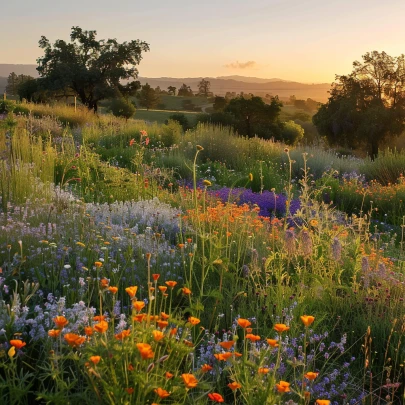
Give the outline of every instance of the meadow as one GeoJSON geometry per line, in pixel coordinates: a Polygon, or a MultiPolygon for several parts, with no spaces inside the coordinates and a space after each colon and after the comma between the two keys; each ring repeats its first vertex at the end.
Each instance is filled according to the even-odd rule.
{"type": "Polygon", "coordinates": [[[178,122],[154,123],[138,120],[122,120],[109,115],[96,116],[82,108],[22,104],[0,120],[0,222],[0,402],[6,404],[151,404],[385,405],[404,403],[404,333],[405,329],[404,288],[404,153],[393,150],[382,151],[375,161],[338,154],[332,150],[301,146],[292,148],[277,142],[239,136],[228,128],[202,124],[184,133],[178,122]]]}

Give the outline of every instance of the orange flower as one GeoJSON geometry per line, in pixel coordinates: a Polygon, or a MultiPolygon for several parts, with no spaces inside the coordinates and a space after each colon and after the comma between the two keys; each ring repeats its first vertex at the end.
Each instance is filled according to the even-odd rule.
{"type": "Polygon", "coordinates": [[[185,247],[185,244],[181,243],[179,243],[178,246],[181,250],[182,249],[185,247]]]}
{"type": "Polygon", "coordinates": [[[192,238],[187,238],[186,242],[187,240],[187,243],[191,243],[192,242],[192,238]]]}
{"type": "Polygon", "coordinates": [[[232,340],[228,341],[220,342],[219,345],[223,348],[227,350],[229,350],[235,343],[235,341],[232,340]]]}
{"type": "Polygon", "coordinates": [[[200,319],[193,317],[189,317],[188,319],[188,323],[189,322],[193,325],[195,326],[196,325],[200,323],[200,319]]]}
{"type": "Polygon", "coordinates": [[[224,353],[214,354],[214,357],[219,361],[227,361],[232,355],[232,353],[230,352],[226,352],[224,353]]]}
{"type": "Polygon", "coordinates": [[[134,316],[133,319],[135,321],[141,323],[144,319],[145,321],[146,315],[146,314],[138,314],[134,316]]]}
{"type": "Polygon", "coordinates": [[[10,344],[18,350],[25,346],[26,346],[26,342],[22,342],[21,340],[10,340],[10,344]]]}
{"type": "Polygon", "coordinates": [[[284,324],[275,324],[274,328],[278,333],[282,333],[289,330],[290,328],[284,324]]]}
{"type": "Polygon", "coordinates": [[[240,384],[236,382],[231,382],[233,383],[229,383],[228,386],[232,391],[236,391],[234,390],[241,388],[241,384],[240,384]]]}
{"type": "Polygon", "coordinates": [[[108,286],[109,282],[106,278],[104,278],[100,280],[100,284],[101,288],[106,288],[108,286]]]}
{"type": "Polygon", "coordinates": [[[160,275],[161,274],[152,274],[152,277],[154,281],[157,281],[159,279],[160,275]]]}
{"type": "Polygon", "coordinates": [[[159,341],[163,339],[164,337],[164,333],[160,331],[156,330],[152,331],[152,334],[155,341],[159,341]]]}
{"type": "Polygon", "coordinates": [[[274,347],[278,347],[279,345],[277,340],[273,339],[267,339],[267,343],[271,346],[274,347]]]}
{"type": "Polygon", "coordinates": [[[169,379],[173,378],[174,374],[170,373],[171,372],[166,372],[165,375],[166,378],[169,379]]]}
{"type": "Polygon", "coordinates": [[[100,333],[105,333],[108,329],[108,323],[106,321],[102,321],[94,325],[95,332],[96,331],[100,333]]]}
{"type": "Polygon", "coordinates": [[[116,294],[118,291],[118,287],[109,287],[108,289],[112,294],[116,294]]]}
{"type": "Polygon", "coordinates": [[[159,387],[160,388],[155,389],[154,391],[159,397],[163,399],[171,395],[170,394],[168,391],[167,391],[159,387]]]}
{"type": "Polygon", "coordinates": [[[127,337],[129,337],[131,333],[130,329],[126,329],[128,330],[123,330],[123,331],[117,334],[115,334],[115,338],[118,340],[122,340],[126,338],[127,337]]]}
{"type": "Polygon", "coordinates": [[[224,402],[224,398],[218,393],[209,393],[208,395],[209,399],[210,399],[215,402],[220,403],[224,402]]]}
{"type": "Polygon", "coordinates": [[[237,321],[238,325],[242,327],[242,328],[246,328],[250,326],[251,324],[251,322],[249,320],[241,318],[240,317],[237,321]]]}
{"type": "Polygon", "coordinates": [[[330,405],[331,401],[329,400],[327,400],[317,399],[315,403],[317,404],[315,405],[330,405]]]}
{"type": "Polygon", "coordinates": [[[289,389],[290,383],[281,380],[279,384],[276,384],[277,391],[280,393],[290,392],[290,387],[289,389]]]}
{"type": "Polygon", "coordinates": [[[55,338],[56,338],[60,335],[61,331],[61,329],[53,329],[48,331],[48,336],[55,338]]]}
{"type": "Polygon", "coordinates": [[[258,369],[258,373],[261,374],[267,374],[270,370],[270,369],[265,367],[261,367],[258,369]]]}
{"type": "Polygon", "coordinates": [[[125,290],[128,294],[130,297],[131,298],[132,298],[136,295],[138,287],[136,286],[130,286],[132,287],[127,287],[125,290]]]}
{"type": "Polygon", "coordinates": [[[93,316],[93,320],[99,322],[104,321],[106,318],[106,316],[102,315],[98,315],[94,317],[93,316]]]}
{"type": "Polygon", "coordinates": [[[260,340],[260,336],[259,335],[247,334],[245,337],[253,342],[260,340]]]}
{"type": "Polygon", "coordinates": [[[246,332],[248,333],[252,333],[253,329],[250,327],[248,328],[246,328],[246,332]]]}
{"type": "Polygon", "coordinates": [[[177,334],[177,328],[172,328],[170,332],[170,335],[173,336],[177,334]]]}
{"type": "Polygon", "coordinates": [[[233,353],[235,357],[242,357],[242,353],[241,353],[234,351],[233,353]]]}
{"type": "Polygon", "coordinates": [[[188,340],[184,339],[183,342],[186,346],[191,347],[193,347],[194,346],[192,342],[188,340]]]}
{"type": "Polygon", "coordinates": [[[165,328],[168,326],[168,322],[166,321],[165,321],[159,320],[161,321],[157,321],[157,324],[159,328],[163,330],[165,328]]]}
{"type": "Polygon", "coordinates": [[[193,374],[182,374],[182,376],[181,376],[186,387],[186,388],[191,389],[189,388],[194,388],[197,386],[198,382],[198,381],[193,374]]]}
{"type": "Polygon", "coordinates": [[[69,322],[64,316],[58,316],[54,318],[53,319],[53,320],[56,325],[59,329],[63,329],[69,322]]]}
{"type": "Polygon", "coordinates": [[[213,367],[207,364],[203,364],[205,365],[201,366],[201,370],[204,374],[205,373],[212,370],[213,368],[213,367]]]}
{"type": "Polygon", "coordinates": [[[127,393],[131,395],[132,393],[133,395],[134,389],[132,388],[127,388],[125,389],[127,393]]]}
{"type": "Polygon", "coordinates": [[[135,369],[133,365],[132,364],[131,362],[128,366],[128,370],[131,371],[133,371],[135,369]]]}
{"type": "Polygon", "coordinates": [[[88,326],[84,328],[85,335],[88,336],[92,336],[94,332],[93,328],[90,326],[88,326]]]}
{"type": "Polygon", "coordinates": [[[191,290],[189,288],[185,287],[184,288],[183,286],[182,291],[184,295],[189,295],[191,294],[191,290]]]}
{"type": "Polygon", "coordinates": [[[68,333],[64,335],[64,338],[69,345],[69,346],[74,347],[79,346],[85,342],[86,338],[73,333],[68,333]]]}
{"type": "Polygon", "coordinates": [[[166,292],[167,288],[166,286],[160,286],[158,287],[161,292],[164,293],[166,292]]]}
{"type": "Polygon", "coordinates": [[[312,316],[311,316],[303,315],[305,316],[301,316],[300,318],[303,323],[306,327],[310,326],[314,321],[316,319],[312,316]]]}
{"type": "Polygon", "coordinates": [[[99,363],[101,359],[101,356],[91,356],[90,359],[91,363],[92,361],[94,365],[95,363],[95,365],[99,363]]]}
{"type": "Polygon", "coordinates": [[[152,350],[150,345],[145,343],[138,343],[136,345],[139,351],[142,358],[143,359],[148,359],[153,358],[154,354],[152,350]]]}
{"type": "Polygon", "coordinates": [[[136,139],[132,138],[129,143],[129,146],[133,146],[135,144],[135,140],[136,139]]]}
{"type": "Polygon", "coordinates": [[[98,261],[97,261],[93,264],[98,268],[100,268],[102,266],[102,262],[98,261]]]}
{"type": "Polygon", "coordinates": [[[166,281],[165,283],[168,287],[173,288],[177,285],[177,282],[175,281],[166,281]]]}
{"type": "Polygon", "coordinates": [[[133,306],[137,312],[140,312],[145,306],[145,302],[143,301],[134,301],[133,304],[133,306]]]}
{"type": "Polygon", "coordinates": [[[317,378],[317,377],[319,373],[311,372],[306,372],[308,373],[304,374],[304,377],[311,381],[317,378]]]}

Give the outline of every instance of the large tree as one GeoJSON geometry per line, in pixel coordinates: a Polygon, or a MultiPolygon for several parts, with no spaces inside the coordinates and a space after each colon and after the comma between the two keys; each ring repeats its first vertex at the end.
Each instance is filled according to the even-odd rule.
{"type": "Polygon", "coordinates": [[[363,62],[354,61],[352,74],[341,76],[336,76],[336,80],[333,84],[328,102],[321,106],[313,118],[313,122],[321,135],[325,136],[331,145],[342,145],[354,148],[367,147],[372,158],[377,157],[379,148],[388,137],[401,134],[405,128],[405,56],[392,57],[383,52],[374,51],[363,55],[363,62]]]}
{"type": "Polygon", "coordinates": [[[140,105],[148,109],[155,107],[160,102],[160,98],[159,96],[153,88],[147,83],[146,84],[142,86],[141,90],[138,94],[138,97],[140,105]]]}
{"type": "Polygon", "coordinates": [[[205,79],[202,79],[198,84],[198,94],[202,96],[208,97],[210,94],[210,85],[211,85],[209,81],[205,79]]]}
{"type": "Polygon", "coordinates": [[[142,53],[149,50],[148,44],[139,40],[133,40],[129,42],[118,43],[116,39],[96,40],[96,31],[85,31],[78,27],[72,27],[70,41],[58,40],[52,45],[46,37],[42,36],[39,45],[44,51],[44,56],[38,59],[38,71],[41,77],[45,78],[46,87],[53,90],[71,89],[80,99],[83,104],[96,112],[99,101],[112,96],[116,96],[118,92],[125,96],[132,91],[136,91],[140,86],[133,82],[123,85],[119,81],[138,78],[138,71],[135,66],[139,64],[142,58],[142,53]]]}
{"type": "Polygon", "coordinates": [[[10,73],[7,79],[7,83],[5,91],[9,94],[13,95],[17,95],[18,93],[19,87],[24,83],[30,80],[31,80],[35,79],[31,76],[22,74],[18,75],[14,72],[10,73]]]}
{"type": "Polygon", "coordinates": [[[184,83],[183,83],[181,87],[179,88],[178,92],[178,96],[193,96],[193,92],[190,86],[189,86],[184,83]]]}

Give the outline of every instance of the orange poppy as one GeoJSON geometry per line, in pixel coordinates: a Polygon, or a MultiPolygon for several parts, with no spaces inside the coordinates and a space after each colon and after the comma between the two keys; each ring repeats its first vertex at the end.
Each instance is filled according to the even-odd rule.
{"type": "Polygon", "coordinates": [[[90,336],[92,336],[94,332],[93,328],[90,326],[88,326],[84,328],[85,335],[90,336]]]}
{"type": "Polygon", "coordinates": [[[250,328],[246,328],[246,332],[249,333],[250,333],[254,330],[253,329],[249,327],[250,328]]]}
{"type": "Polygon", "coordinates": [[[188,340],[184,339],[183,342],[186,346],[191,347],[193,347],[194,346],[192,342],[188,340]]]}
{"type": "Polygon", "coordinates": [[[131,395],[132,393],[133,395],[134,389],[132,388],[127,388],[125,389],[127,393],[131,395]]]}
{"type": "Polygon", "coordinates": [[[247,333],[245,337],[253,342],[255,342],[259,340],[260,340],[260,336],[258,335],[248,334],[247,333]]]}
{"type": "Polygon", "coordinates": [[[205,365],[201,366],[201,370],[204,374],[205,373],[212,370],[213,368],[213,367],[207,364],[203,364],[205,365]]]}
{"type": "Polygon", "coordinates": [[[196,325],[200,323],[200,319],[193,317],[189,317],[188,319],[188,323],[189,322],[193,325],[195,326],[196,325]]]}
{"type": "Polygon", "coordinates": [[[177,282],[175,281],[166,281],[165,283],[168,287],[173,288],[177,285],[177,282]]]}
{"type": "Polygon", "coordinates": [[[236,382],[231,382],[233,383],[229,383],[228,386],[232,391],[236,391],[234,390],[241,388],[241,384],[240,384],[236,382]]]}
{"type": "Polygon", "coordinates": [[[131,362],[128,366],[128,370],[131,371],[133,371],[135,369],[133,365],[132,364],[131,362]]]}
{"type": "Polygon", "coordinates": [[[330,405],[331,401],[329,400],[327,400],[317,399],[315,403],[317,404],[315,405],[330,405]]]}
{"type": "Polygon", "coordinates": [[[145,306],[145,302],[143,301],[134,301],[133,304],[134,309],[138,312],[140,312],[145,306]]]}
{"type": "Polygon", "coordinates": [[[156,281],[160,278],[160,274],[152,274],[152,277],[154,281],[156,281]]]}
{"type": "Polygon", "coordinates": [[[269,368],[265,367],[261,367],[258,369],[258,373],[261,374],[267,374],[270,370],[269,368]]]}
{"type": "Polygon", "coordinates": [[[276,384],[277,391],[280,393],[290,392],[290,383],[281,380],[279,384],[276,384]]]}
{"type": "Polygon", "coordinates": [[[64,335],[64,338],[69,345],[69,346],[74,347],[79,346],[85,342],[86,338],[73,333],[68,333],[64,335]]]}
{"type": "Polygon", "coordinates": [[[98,261],[97,261],[94,263],[95,267],[100,268],[102,266],[102,262],[98,261]]]}
{"type": "Polygon", "coordinates": [[[108,323],[106,321],[102,321],[94,325],[94,330],[100,333],[105,333],[108,329],[108,323]]]}
{"type": "Polygon", "coordinates": [[[214,357],[219,361],[227,361],[232,355],[232,353],[230,352],[226,352],[224,353],[214,354],[214,357]]]}
{"type": "Polygon", "coordinates": [[[154,391],[159,397],[163,399],[171,395],[170,394],[168,391],[167,391],[159,387],[160,388],[155,389],[154,391]]]}
{"type": "Polygon", "coordinates": [[[112,294],[116,294],[118,291],[118,287],[109,287],[108,289],[112,294]]]}
{"type": "Polygon", "coordinates": [[[317,377],[319,373],[311,372],[306,372],[308,373],[304,374],[304,377],[311,381],[317,378],[317,377]]]}
{"type": "Polygon", "coordinates": [[[228,341],[220,342],[219,345],[223,348],[227,350],[229,350],[235,343],[235,341],[232,340],[228,341]]]}
{"type": "Polygon", "coordinates": [[[106,319],[106,316],[102,315],[98,315],[94,317],[93,316],[93,320],[98,322],[103,321],[106,319]]]}
{"type": "Polygon", "coordinates": [[[64,316],[56,316],[53,320],[56,325],[59,329],[63,329],[69,322],[64,316]]]}
{"type": "Polygon", "coordinates": [[[122,340],[126,338],[127,337],[129,337],[131,333],[130,329],[126,329],[128,330],[123,330],[123,331],[117,334],[115,334],[115,338],[118,340],[122,340]]]}
{"type": "Polygon", "coordinates": [[[191,294],[191,290],[189,288],[185,287],[184,288],[183,286],[182,291],[184,295],[189,295],[191,294]]]}
{"type": "Polygon", "coordinates": [[[300,318],[303,323],[306,327],[310,326],[314,321],[316,319],[312,316],[311,316],[303,315],[305,316],[301,316],[300,318]]]}
{"type": "Polygon", "coordinates": [[[101,356],[91,356],[90,359],[91,363],[92,361],[94,365],[95,363],[95,365],[99,363],[101,359],[101,356]]]}
{"type": "Polygon", "coordinates": [[[237,321],[238,325],[242,327],[242,328],[246,328],[250,326],[251,324],[251,322],[249,320],[241,318],[240,317],[237,321]]]}
{"type": "Polygon", "coordinates": [[[106,278],[104,278],[100,280],[100,284],[101,288],[106,288],[108,286],[109,282],[106,278]]]}
{"type": "Polygon", "coordinates": [[[181,376],[186,387],[186,388],[191,389],[189,388],[194,388],[197,386],[198,382],[198,381],[193,374],[182,374],[182,376],[181,376]]]}
{"type": "Polygon", "coordinates": [[[158,327],[161,329],[163,329],[168,326],[168,322],[167,321],[163,321],[161,320],[157,322],[158,327]]]}
{"type": "Polygon", "coordinates": [[[159,341],[163,339],[164,337],[164,333],[160,331],[156,330],[152,331],[152,334],[155,341],[159,341]]]}
{"type": "Polygon", "coordinates": [[[145,321],[146,315],[146,314],[138,314],[134,316],[133,319],[135,321],[141,323],[144,319],[145,321]]]}
{"type": "Polygon", "coordinates": [[[289,330],[291,328],[289,327],[284,324],[275,324],[274,328],[278,333],[282,333],[289,330]]]}
{"type": "Polygon", "coordinates": [[[209,399],[217,403],[221,403],[224,402],[224,398],[218,393],[209,393],[208,395],[209,399]]]}
{"type": "Polygon", "coordinates": [[[170,335],[173,336],[177,334],[177,328],[172,328],[170,332],[170,335]]]}
{"type": "Polygon", "coordinates": [[[10,344],[18,350],[25,346],[26,346],[26,342],[22,342],[22,341],[17,339],[15,340],[10,340],[10,344]]]}
{"type": "Polygon", "coordinates": [[[166,320],[171,316],[163,312],[161,312],[161,318],[164,320],[166,320]]]}
{"type": "Polygon", "coordinates": [[[61,331],[61,329],[53,329],[48,331],[48,336],[55,338],[56,338],[60,335],[61,331]]]}
{"type": "Polygon", "coordinates": [[[235,357],[242,357],[242,353],[241,353],[234,351],[233,353],[235,357]]]}
{"type": "Polygon", "coordinates": [[[278,347],[279,345],[277,340],[273,339],[267,339],[267,343],[271,346],[274,347],[278,347]]]}
{"type": "Polygon", "coordinates": [[[175,375],[169,372],[166,372],[165,375],[166,378],[169,379],[173,378],[174,376],[175,375]]]}
{"type": "Polygon", "coordinates": [[[143,359],[148,359],[153,358],[154,354],[152,350],[150,345],[145,343],[138,343],[136,345],[139,351],[142,358],[143,359]]]}
{"type": "Polygon", "coordinates": [[[166,292],[167,288],[167,286],[160,286],[158,287],[161,292],[164,293],[166,292]]]}
{"type": "Polygon", "coordinates": [[[131,298],[132,298],[136,295],[138,287],[136,286],[130,286],[132,287],[127,287],[125,290],[128,294],[130,297],[131,298]]]}

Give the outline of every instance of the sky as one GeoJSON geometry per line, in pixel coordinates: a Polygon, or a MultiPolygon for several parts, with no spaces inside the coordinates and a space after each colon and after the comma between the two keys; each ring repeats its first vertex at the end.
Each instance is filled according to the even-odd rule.
{"type": "Polygon", "coordinates": [[[87,30],[96,30],[99,39],[115,38],[120,42],[139,39],[150,44],[150,52],[145,53],[142,61],[138,68],[142,77],[211,77],[233,75],[253,76],[263,78],[278,78],[308,83],[333,82],[336,74],[351,73],[353,60],[361,60],[361,55],[373,50],[384,51],[393,56],[405,53],[405,0],[399,0],[190,0],[97,0],[72,0],[61,2],[53,0],[2,1],[0,12],[0,63],[25,64],[35,64],[42,51],[38,47],[38,41],[43,34],[52,42],[58,39],[69,40],[71,26],[78,26],[87,30]]]}

